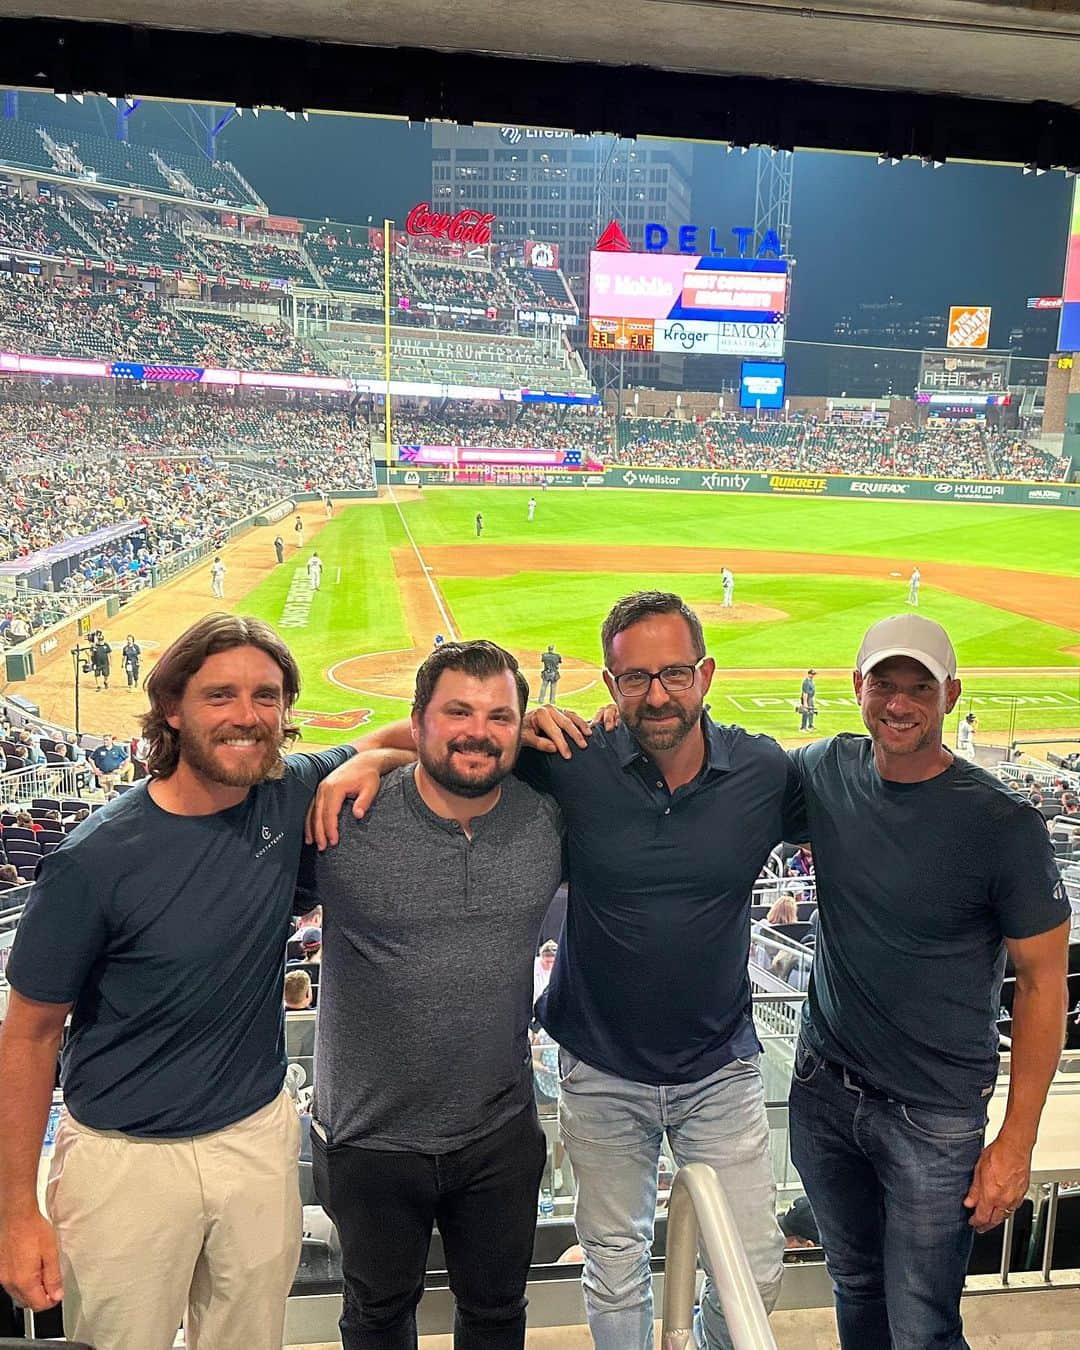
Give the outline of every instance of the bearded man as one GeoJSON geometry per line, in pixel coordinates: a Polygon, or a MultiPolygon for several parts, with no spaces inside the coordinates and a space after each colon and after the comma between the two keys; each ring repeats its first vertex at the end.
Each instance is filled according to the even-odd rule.
{"type": "MultiPolygon", "coordinates": [[[[653,1305],[650,1263],[661,1147],[665,1133],[677,1163],[706,1162],[716,1169],[732,1209],[763,1301],[771,1310],[780,1290],[784,1240],[777,1223],[767,1121],[747,969],[751,888],[772,848],[785,837],[800,840],[805,829],[799,774],[774,740],[712,721],[703,708],[716,667],[706,652],[700,620],[677,594],[641,591],[617,601],[601,627],[605,682],[618,707],[619,725],[587,732],[558,710],[535,710],[527,716],[517,775],[557,803],[565,820],[569,895],[566,920],[549,986],[537,1003],[537,1016],[560,1050],[560,1127],[577,1183],[576,1226],[585,1255],[583,1286],[589,1324],[597,1350],[653,1350],[653,1305]]],[[[703,1293],[696,1339],[707,1350],[730,1350],[731,1339],[710,1274],[703,1293]]],[[[316,840],[335,844],[342,792],[331,778],[320,793],[326,808],[316,840]]],[[[400,723],[365,737],[362,747],[405,747],[400,723]]]]}
{"type": "Polygon", "coordinates": [[[344,1350],[413,1350],[433,1223],[439,1226],[456,1306],[455,1350],[522,1350],[525,1334],[525,1291],[546,1149],[535,1106],[529,1039],[537,933],[562,875],[562,820],[553,802],[514,777],[529,689],[513,655],[492,643],[479,641],[440,643],[418,670],[409,733],[418,761],[385,777],[365,818],[341,815],[339,846],[314,863],[315,895],[304,889],[304,905],[323,904],[323,946],[312,1145],[316,1191],[340,1234],[345,1282],[341,1333],[344,1350]]]}
{"type": "Polygon", "coordinates": [[[0,1040],[0,1071],[21,1090],[0,1095],[0,1279],[18,1302],[38,1312],[63,1299],[66,1335],[104,1350],[168,1350],[183,1319],[189,1346],[280,1350],[286,1298],[297,1267],[301,1238],[298,1117],[282,1087],[286,1065],[282,1005],[284,958],[306,812],[320,779],[351,757],[351,747],[284,756],[283,748],[299,734],[290,717],[300,688],[297,664],[277,634],[260,620],[211,613],[166,649],[146,684],[151,707],[143,719],[149,777],[93,815],[42,863],[17,934],[7,972],[11,990],[0,1040]],[[47,1192],[48,1220],[39,1212],[35,1177],[68,1012],[72,1018],[61,1065],[66,1114],[59,1125],[47,1192]]]}

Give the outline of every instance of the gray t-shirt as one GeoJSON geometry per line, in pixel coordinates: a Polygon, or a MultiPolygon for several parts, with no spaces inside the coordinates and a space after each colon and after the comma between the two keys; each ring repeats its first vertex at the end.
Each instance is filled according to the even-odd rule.
{"type": "Polygon", "coordinates": [[[533,965],[539,928],[562,874],[562,821],[554,802],[513,777],[505,779],[497,806],[473,821],[471,841],[457,823],[437,817],[420,798],[411,764],[388,775],[365,819],[356,822],[347,807],[341,818],[341,842],[314,863],[315,883],[324,911],[314,1115],[331,1145],[351,1144],[373,1149],[444,1154],[500,1128],[533,1101],[528,1028],[532,1013],[533,965]]]}

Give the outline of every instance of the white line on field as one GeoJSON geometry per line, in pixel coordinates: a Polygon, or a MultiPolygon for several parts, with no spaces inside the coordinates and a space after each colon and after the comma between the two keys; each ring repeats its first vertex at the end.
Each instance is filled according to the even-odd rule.
{"type": "Polygon", "coordinates": [[[341,580],[341,567],[337,566],[336,573],[335,584],[340,584],[341,580]]]}
{"type": "MultiPolygon", "coordinates": [[[[425,563],[417,544],[401,510],[392,486],[388,489],[390,498],[394,505],[400,520],[422,570],[444,622],[449,636],[453,640],[457,640],[459,636],[455,628],[439,592],[432,579],[430,570],[425,563]]],[[[422,641],[422,635],[416,635],[418,641],[422,641]]]]}

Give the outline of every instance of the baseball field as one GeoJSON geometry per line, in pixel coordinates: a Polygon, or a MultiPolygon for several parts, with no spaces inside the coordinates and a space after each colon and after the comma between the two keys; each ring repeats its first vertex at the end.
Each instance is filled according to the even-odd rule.
{"type": "MultiPolygon", "coordinates": [[[[674,589],[699,611],[718,671],[709,699],[714,717],[788,740],[799,739],[795,701],[807,667],[818,669],[818,735],[860,727],[849,674],[862,632],[874,619],[905,610],[912,565],[921,569],[920,612],[944,623],[957,648],[965,691],[949,728],[968,709],[978,713],[980,741],[1080,737],[1080,518],[1068,510],[941,503],[821,500],[635,491],[429,488],[340,507],[330,521],[319,504],[305,506],[306,541],[275,565],[272,538],[282,526],[255,530],[227,549],[226,609],[261,615],[280,629],[299,659],[305,680],[299,707],[306,741],[331,742],[407,713],[415,668],[436,636],[489,637],[516,651],[535,691],[541,650],[552,642],[563,657],[559,703],[587,714],[607,699],[601,677],[600,622],[616,597],[638,588],[674,589]],[[310,591],[305,563],[314,547],[324,561],[321,590],[310,591]],[[722,607],[721,566],[735,573],[734,605],[722,607]],[[529,495],[536,496],[535,519],[526,518],[529,495]]],[[[116,649],[131,631],[146,647],[147,663],[172,634],[215,604],[205,566],[127,607],[106,631],[116,649]]],[[[106,693],[83,692],[83,729],[131,730],[143,696],[114,688],[106,693]]],[[[26,688],[50,716],[69,721],[71,671],[54,666],[26,688]]]]}

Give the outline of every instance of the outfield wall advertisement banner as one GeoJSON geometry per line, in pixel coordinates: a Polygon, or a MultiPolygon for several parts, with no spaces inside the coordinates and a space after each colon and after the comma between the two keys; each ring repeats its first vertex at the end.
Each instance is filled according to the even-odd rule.
{"type": "MultiPolygon", "coordinates": [[[[727,494],[763,494],[786,496],[855,498],[881,500],[947,501],[1025,505],[1080,507],[1080,485],[1015,483],[983,480],[871,478],[792,471],[706,470],[625,467],[610,467],[602,472],[545,472],[543,468],[535,468],[527,481],[539,483],[543,479],[551,487],[590,486],[616,488],[697,491],[727,494]]],[[[377,465],[378,482],[409,486],[425,483],[450,485],[455,481],[452,467],[392,466],[388,480],[385,465],[377,465]]],[[[473,486],[484,485],[478,465],[466,481],[459,470],[457,482],[473,486]]],[[[503,465],[499,469],[527,475],[530,465],[503,465]]],[[[493,467],[490,486],[513,485],[495,481],[497,471],[493,467]]]]}

